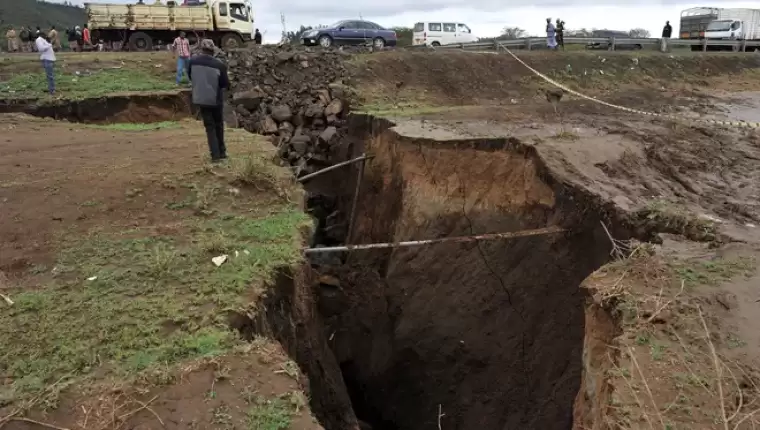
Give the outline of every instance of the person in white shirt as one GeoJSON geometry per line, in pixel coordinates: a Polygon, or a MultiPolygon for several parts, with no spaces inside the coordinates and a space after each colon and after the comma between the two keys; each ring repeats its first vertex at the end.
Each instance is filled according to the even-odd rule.
{"type": "Polygon", "coordinates": [[[48,90],[51,95],[55,94],[54,66],[56,59],[53,47],[53,45],[49,42],[40,34],[36,39],[35,43],[37,50],[40,54],[40,58],[45,72],[48,85],[48,90]]]}

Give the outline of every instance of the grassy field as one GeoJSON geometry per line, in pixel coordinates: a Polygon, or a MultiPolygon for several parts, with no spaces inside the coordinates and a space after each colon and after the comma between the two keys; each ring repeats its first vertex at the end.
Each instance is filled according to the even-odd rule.
{"type": "MultiPolygon", "coordinates": [[[[229,312],[254,312],[259,297],[266,291],[276,268],[296,266],[301,261],[302,231],[312,223],[297,204],[299,192],[289,171],[271,164],[273,149],[267,140],[238,130],[227,131],[230,161],[217,165],[204,164],[203,127],[195,121],[176,123],[57,126],[52,121],[34,120],[27,122],[30,131],[43,137],[38,141],[26,139],[30,151],[40,151],[36,145],[50,145],[43,135],[52,132],[63,142],[67,133],[80,137],[78,145],[101,141],[108,135],[117,147],[135,141],[159,141],[173,158],[171,169],[144,167],[144,163],[124,164],[116,170],[113,161],[95,160],[106,165],[96,170],[104,172],[99,182],[121,188],[121,195],[104,195],[103,185],[91,180],[93,192],[66,198],[68,207],[56,207],[56,215],[65,218],[68,209],[82,213],[93,222],[86,229],[76,222],[58,224],[51,240],[44,241],[52,257],[29,262],[22,271],[0,276],[0,291],[14,302],[10,307],[0,299],[0,334],[2,371],[5,379],[0,386],[0,413],[32,406],[54,412],[61,406],[60,392],[73,384],[81,394],[105,381],[149,381],[149,387],[183,381],[176,373],[199,359],[211,359],[217,374],[223,366],[242,370],[247,360],[222,366],[221,362],[251,347],[229,329],[229,312]],[[130,229],[122,227],[132,205],[145,206],[130,229]],[[212,258],[227,255],[225,263],[217,267],[212,258]],[[39,124],[46,123],[48,131],[39,133],[39,124]],[[199,141],[198,146],[188,146],[187,141],[199,141]]],[[[253,386],[245,397],[242,386],[226,385],[246,406],[242,412],[245,428],[275,430],[288,428],[295,411],[305,406],[305,399],[294,407],[290,394],[272,399],[264,397],[253,386]]],[[[78,165],[76,154],[62,165],[80,173],[69,175],[63,170],[55,174],[57,186],[37,188],[25,180],[0,181],[0,194],[22,189],[29,198],[39,190],[54,196],[82,191],[70,179],[91,171],[78,165]]],[[[237,416],[208,406],[208,420],[237,416]]],[[[246,373],[241,370],[239,383],[254,384],[246,373]]],[[[131,158],[146,151],[125,149],[131,158]]],[[[272,348],[261,343],[253,352],[272,348]]],[[[222,382],[210,391],[220,393],[222,382]]]]}
{"type": "MultiPolygon", "coordinates": [[[[143,93],[172,90],[176,90],[174,60],[171,54],[166,52],[136,53],[77,53],[65,52],[58,53],[55,72],[57,93],[55,98],[78,99],[103,96],[115,93],[143,93]]],[[[51,99],[46,95],[47,83],[37,55],[33,54],[7,54],[0,58],[0,99],[10,100],[19,99],[51,99]]]]}

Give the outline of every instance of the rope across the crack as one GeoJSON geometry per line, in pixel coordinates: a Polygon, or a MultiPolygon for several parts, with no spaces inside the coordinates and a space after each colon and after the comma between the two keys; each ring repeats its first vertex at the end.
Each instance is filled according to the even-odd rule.
{"type": "Polygon", "coordinates": [[[755,129],[760,128],[760,122],[754,122],[722,120],[699,118],[690,118],[668,114],[663,114],[639,110],[617,105],[586,95],[567,87],[543,74],[529,65],[515,54],[509,49],[503,45],[498,45],[507,52],[513,58],[530,71],[545,81],[567,92],[576,96],[608,107],[632,113],[649,116],[664,118],[678,121],[693,122],[708,124],[713,124],[734,127],[755,129]]]}

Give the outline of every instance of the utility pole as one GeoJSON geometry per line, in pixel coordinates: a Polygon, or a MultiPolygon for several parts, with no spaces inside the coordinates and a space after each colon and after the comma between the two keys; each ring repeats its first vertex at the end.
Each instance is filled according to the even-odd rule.
{"type": "Polygon", "coordinates": [[[282,29],[281,44],[285,44],[290,43],[287,33],[285,15],[282,11],[280,14],[282,29]]]}

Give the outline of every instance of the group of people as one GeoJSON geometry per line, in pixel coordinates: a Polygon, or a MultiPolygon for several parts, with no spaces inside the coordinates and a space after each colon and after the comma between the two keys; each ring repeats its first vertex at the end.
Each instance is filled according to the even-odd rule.
{"type": "MultiPolygon", "coordinates": [[[[555,26],[552,22],[551,18],[547,18],[546,32],[547,36],[547,47],[554,50],[560,48],[564,49],[564,38],[565,22],[557,17],[555,26]]],[[[668,39],[670,39],[672,35],[672,26],[668,20],[663,28],[661,42],[661,51],[665,53],[668,49],[668,39]]]]}
{"type": "Polygon", "coordinates": [[[546,32],[547,34],[547,45],[550,49],[554,50],[560,47],[564,50],[564,38],[565,22],[559,18],[556,19],[556,25],[552,23],[551,18],[547,18],[546,32]]]}
{"type": "MultiPolygon", "coordinates": [[[[60,36],[54,25],[48,32],[44,32],[39,26],[34,30],[27,26],[22,26],[18,32],[12,26],[6,31],[7,51],[11,53],[24,52],[38,52],[36,41],[40,36],[46,39],[53,47],[54,51],[60,51],[62,47],[60,36]]],[[[81,52],[85,46],[92,46],[90,31],[85,23],[83,29],[77,26],[72,29],[65,29],[67,37],[69,49],[81,52]]]]}

